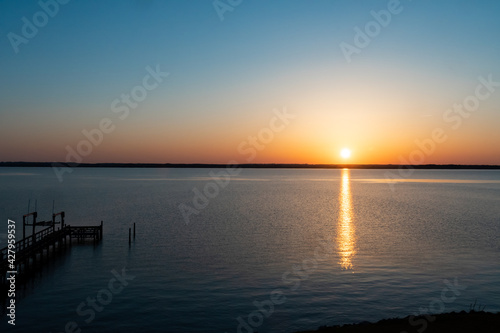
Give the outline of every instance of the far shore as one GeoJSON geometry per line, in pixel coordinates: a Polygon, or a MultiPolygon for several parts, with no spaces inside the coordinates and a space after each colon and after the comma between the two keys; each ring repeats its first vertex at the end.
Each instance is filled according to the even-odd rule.
{"type": "Polygon", "coordinates": [[[395,333],[441,333],[445,332],[462,333],[496,333],[500,332],[500,313],[493,313],[473,310],[468,312],[464,311],[439,314],[434,315],[410,316],[403,318],[384,319],[374,323],[364,322],[356,324],[350,324],[318,328],[317,330],[296,332],[297,333],[395,333]]]}
{"type": "Polygon", "coordinates": [[[412,165],[384,164],[282,164],[278,163],[246,164],[215,164],[193,163],[189,164],[185,163],[95,163],[80,163],[48,162],[24,162],[0,162],[0,167],[64,167],[73,168],[77,167],[86,168],[227,168],[272,169],[341,169],[345,168],[352,169],[448,169],[479,169],[496,170],[500,169],[500,165],[471,165],[449,164],[434,164],[412,165]]]}

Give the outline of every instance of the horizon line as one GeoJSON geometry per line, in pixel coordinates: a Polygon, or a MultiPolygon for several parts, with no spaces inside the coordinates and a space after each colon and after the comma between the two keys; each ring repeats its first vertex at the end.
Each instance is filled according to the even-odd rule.
{"type": "Polygon", "coordinates": [[[342,168],[363,169],[392,169],[403,168],[426,169],[500,169],[500,165],[482,164],[357,164],[353,163],[335,164],[321,164],[299,163],[238,163],[234,164],[226,163],[152,163],[108,162],[86,163],[48,162],[1,161],[0,167],[71,167],[69,168],[82,167],[123,168],[220,168],[224,167],[259,168],[287,168],[318,169],[322,168],[327,169],[338,169],[342,168]]]}

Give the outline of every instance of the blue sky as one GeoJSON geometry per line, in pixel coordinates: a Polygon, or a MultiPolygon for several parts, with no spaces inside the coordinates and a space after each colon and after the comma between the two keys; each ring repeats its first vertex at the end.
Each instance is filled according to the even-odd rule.
{"type": "MultiPolygon", "coordinates": [[[[272,109],[286,105],[305,119],[289,131],[298,134],[328,131],[313,124],[348,118],[361,111],[334,109],[335,101],[357,93],[363,98],[364,89],[375,88],[382,98],[390,98],[391,88],[399,95],[425,100],[423,108],[411,111],[404,109],[402,127],[414,124],[408,115],[438,115],[450,104],[467,96],[477,83],[478,76],[490,74],[500,79],[499,1],[400,1],[401,9],[359,55],[354,55],[351,63],[347,63],[338,44],[342,42],[353,43],[355,26],[362,27],[373,18],[369,12],[387,9],[388,1],[243,1],[221,20],[211,1],[72,1],[59,6],[58,12],[16,53],[8,37],[9,32],[22,35],[23,17],[31,21],[41,7],[37,1],[0,1],[0,107],[2,140],[0,160],[64,160],[65,146],[77,144],[81,129],[92,127],[110,112],[110,102],[142,81],[147,66],[159,65],[171,75],[141,105],[137,112],[88,158],[89,162],[103,161],[112,148],[122,152],[112,161],[177,162],[192,162],[166,142],[161,155],[137,155],[140,148],[121,147],[124,138],[137,138],[136,142],[149,145],[143,136],[152,135],[152,140],[179,141],[192,140],[190,155],[196,155],[214,137],[213,146],[224,141],[236,147],[248,132],[257,131],[267,120],[272,109]],[[13,138],[17,143],[14,151],[5,142],[13,138]]],[[[500,92],[485,103],[475,126],[500,124],[498,110],[500,92]]],[[[221,162],[230,158],[231,153],[222,153],[215,158],[203,157],[203,162],[221,162]]],[[[371,113],[384,114],[383,110],[375,108],[371,113]]],[[[273,161],[272,154],[261,160],[273,161]]],[[[494,161],[488,155],[483,162],[494,161]]],[[[333,122],[331,131],[338,131],[333,122]]],[[[232,151],[228,145],[223,151],[232,151]]]]}

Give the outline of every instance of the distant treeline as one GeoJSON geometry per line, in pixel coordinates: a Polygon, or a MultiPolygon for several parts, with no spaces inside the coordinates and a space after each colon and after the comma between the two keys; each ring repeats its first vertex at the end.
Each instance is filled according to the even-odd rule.
{"type": "MultiPolygon", "coordinates": [[[[500,165],[460,165],[452,164],[440,165],[436,164],[416,165],[377,164],[281,164],[268,163],[264,164],[242,164],[232,165],[232,167],[251,168],[260,168],[271,169],[275,168],[290,169],[336,169],[340,168],[359,169],[396,169],[400,168],[427,169],[500,169],[500,165]]],[[[156,163],[85,163],[77,164],[57,162],[58,163],[48,162],[0,162],[0,167],[51,167],[55,165],[58,167],[68,167],[72,168],[76,167],[93,168],[226,168],[229,164],[202,164],[156,163]]]]}

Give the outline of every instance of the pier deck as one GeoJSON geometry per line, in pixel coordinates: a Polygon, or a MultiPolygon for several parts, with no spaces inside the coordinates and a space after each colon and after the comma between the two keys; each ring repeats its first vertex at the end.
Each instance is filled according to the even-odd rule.
{"type": "MultiPolygon", "coordinates": [[[[24,278],[28,277],[30,272],[34,271],[52,258],[56,253],[60,252],[65,248],[72,245],[73,238],[78,242],[82,242],[89,239],[98,242],[102,240],[103,234],[103,222],[97,226],[78,226],[64,225],[64,212],[53,215],[52,225],[38,232],[34,233],[15,242],[15,247],[9,251],[8,246],[0,250],[0,285],[7,285],[7,275],[13,273],[24,278]],[[55,225],[55,216],[62,215],[61,227],[56,230],[55,225]]],[[[49,222],[36,222],[36,212],[24,216],[34,215],[33,229],[35,232],[35,226],[46,226],[49,222]]],[[[23,217],[23,233],[24,235],[25,222],[23,217]]]]}

